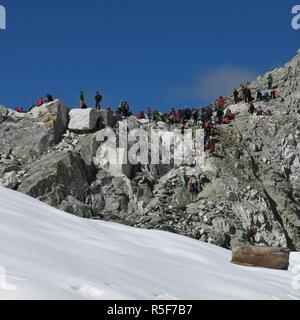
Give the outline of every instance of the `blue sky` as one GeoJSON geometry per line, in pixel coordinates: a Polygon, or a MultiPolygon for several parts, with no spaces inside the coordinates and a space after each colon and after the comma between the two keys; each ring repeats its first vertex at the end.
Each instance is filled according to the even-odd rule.
{"type": "Polygon", "coordinates": [[[278,0],[254,0],[250,1],[224,0],[207,1],[195,0],[92,0],[85,1],[50,0],[0,0],[0,5],[6,6],[7,16],[7,30],[0,30],[0,103],[12,107],[22,106],[26,107],[50,91],[54,96],[61,97],[70,107],[78,107],[80,90],[84,90],[88,104],[93,105],[96,90],[100,90],[104,96],[103,105],[115,107],[121,99],[126,99],[136,112],[150,105],[155,109],[166,110],[170,107],[201,105],[212,101],[216,95],[225,94],[230,91],[243,80],[250,80],[274,67],[282,65],[295,55],[300,46],[300,30],[296,31],[291,28],[292,8],[298,1],[278,0]]]}

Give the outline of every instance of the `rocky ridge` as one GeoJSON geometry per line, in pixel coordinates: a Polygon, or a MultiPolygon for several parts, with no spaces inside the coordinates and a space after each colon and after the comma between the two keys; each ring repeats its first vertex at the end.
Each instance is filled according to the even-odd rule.
{"type": "MultiPolygon", "coordinates": [[[[236,119],[229,125],[218,126],[215,133],[216,151],[212,154],[207,154],[204,167],[201,172],[203,187],[196,200],[192,202],[191,193],[187,190],[188,172],[194,169],[186,166],[164,165],[133,165],[113,166],[101,162],[96,156],[99,145],[96,138],[100,129],[111,127],[117,133],[120,119],[103,110],[95,116],[95,110],[85,110],[85,116],[81,110],[70,110],[59,100],[34,109],[28,114],[19,114],[0,105],[0,182],[3,186],[22,192],[68,212],[82,217],[118,222],[137,227],[170,231],[228,248],[237,243],[251,243],[300,250],[300,87],[300,51],[297,56],[284,66],[271,71],[280,94],[285,99],[254,103],[272,111],[272,117],[249,116],[247,104],[231,105],[232,97],[227,98],[227,102],[236,114],[236,119]]],[[[268,73],[250,84],[253,91],[266,88],[268,73]]],[[[131,127],[135,127],[136,123],[132,120],[131,127]]]]}

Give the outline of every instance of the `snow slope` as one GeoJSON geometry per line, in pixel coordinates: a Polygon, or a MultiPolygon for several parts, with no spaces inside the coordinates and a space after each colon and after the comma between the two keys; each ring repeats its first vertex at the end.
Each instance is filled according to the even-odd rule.
{"type": "MultiPolygon", "coordinates": [[[[291,272],[247,268],[230,264],[231,253],[223,249],[180,236],[163,232],[142,230],[135,229],[115,224],[81,219],[57,210],[24,195],[0,187],[0,270],[0,299],[300,299],[300,290],[292,289],[292,280],[295,275],[291,272]]],[[[300,265],[300,254],[294,253],[291,260],[294,267],[300,265]]]]}

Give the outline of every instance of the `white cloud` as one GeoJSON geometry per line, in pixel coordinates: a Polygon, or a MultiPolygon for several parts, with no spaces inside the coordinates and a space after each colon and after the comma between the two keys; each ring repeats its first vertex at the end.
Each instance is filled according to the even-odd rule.
{"type": "Polygon", "coordinates": [[[195,80],[194,83],[184,89],[185,95],[187,94],[193,96],[194,98],[206,100],[215,99],[221,95],[226,96],[233,92],[234,88],[238,88],[241,83],[255,80],[258,76],[256,72],[252,70],[246,68],[230,66],[225,66],[217,69],[212,70],[204,74],[199,75],[195,80]]]}

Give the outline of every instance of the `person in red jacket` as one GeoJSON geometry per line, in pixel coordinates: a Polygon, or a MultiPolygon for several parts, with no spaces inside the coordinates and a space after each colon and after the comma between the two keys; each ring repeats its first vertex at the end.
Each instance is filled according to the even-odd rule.
{"type": "Polygon", "coordinates": [[[23,107],[18,107],[18,109],[17,107],[15,111],[18,113],[24,113],[24,111],[23,107]]]}
{"type": "Polygon", "coordinates": [[[142,110],[138,115],[137,117],[139,121],[140,120],[141,120],[145,118],[144,112],[142,110]]]}
{"type": "Polygon", "coordinates": [[[225,104],[225,99],[221,96],[220,96],[217,102],[219,108],[224,108],[225,104]]]}
{"type": "Polygon", "coordinates": [[[40,97],[37,102],[37,106],[39,107],[43,105],[44,103],[43,99],[44,98],[40,97]]]}
{"type": "Polygon", "coordinates": [[[271,93],[271,97],[274,101],[277,97],[277,91],[274,87],[274,89],[272,89],[271,93]]]}
{"type": "Polygon", "coordinates": [[[180,119],[180,124],[184,126],[186,124],[186,120],[182,117],[180,119]]]}

